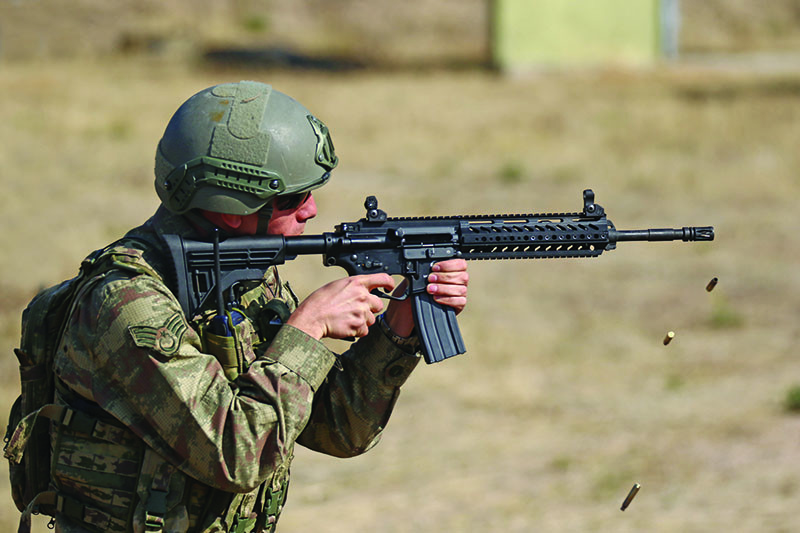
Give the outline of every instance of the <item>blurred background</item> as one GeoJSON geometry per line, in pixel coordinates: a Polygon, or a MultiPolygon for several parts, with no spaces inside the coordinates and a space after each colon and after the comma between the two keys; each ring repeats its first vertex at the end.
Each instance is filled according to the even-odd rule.
{"type": "MultiPolygon", "coordinates": [[[[1,0],[0,7],[0,221],[0,413],[4,418],[19,389],[15,357],[22,309],[39,289],[75,275],[81,258],[144,221],[158,206],[152,183],[154,149],[170,116],[185,98],[210,85],[243,79],[265,81],[302,102],[330,126],[341,162],[331,183],[316,195],[320,213],[306,231],[316,234],[363,216],[363,197],[373,193],[390,216],[577,211],[589,187],[619,229],[715,225],[714,243],[621,243],[618,249],[593,260],[478,262],[471,264],[470,304],[459,320],[469,353],[433,366],[420,366],[406,385],[381,444],[363,456],[342,461],[298,449],[288,504],[280,521],[280,532],[530,531],[787,532],[800,530],[800,482],[796,469],[800,440],[800,369],[796,363],[800,285],[796,200],[800,187],[800,0],[406,0],[192,0],[1,0]],[[619,507],[635,482],[642,488],[625,513],[619,507]],[[704,290],[712,276],[720,280],[713,292],[704,290]],[[677,335],[667,347],[661,342],[669,330],[677,335]]],[[[282,268],[302,295],[343,274],[305,257],[282,268]]],[[[17,523],[4,460],[0,466],[0,531],[12,531],[17,523]]]]}

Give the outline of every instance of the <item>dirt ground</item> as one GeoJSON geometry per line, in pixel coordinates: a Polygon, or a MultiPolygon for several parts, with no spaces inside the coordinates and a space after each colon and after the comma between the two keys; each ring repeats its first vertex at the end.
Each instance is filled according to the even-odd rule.
{"type": "MultiPolygon", "coordinates": [[[[792,221],[800,186],[800,74],[791,70],[731,69],[686,62],[639,70],[604,68],[507,78],[482,69],[363,71],[344,73],[213,67],[155,54],[107,57],[38,58],[0,63],[0,165],[5,193],[0,199],[0,354],[0,413],[6,413],[19,388],[12,350],[19,337],[19,313],[37,289],[73,275],[81,258],[147,218],[158,205],[152,186],[153,154],[167,119],[186,97],[211,84],[242,79],[265,81],[300,100],[330,126],[341,163],[332,182],[317,194],[321,212],[306,230],[315,234],[363,216],[363,197],[374,193],[389,216],[572,211],[581,209],[581,190],[590,187],[619,229],[714,225],[714,243],[625,243],[593,260],[472,262],[469,304],[459,320],[469,353],[439,364],[419,367],[408,381],[381,443],[362,457],[340,460],[298,449],[288,504],[280,521],[280,532],[530,531],[787,532],[799,530],[800,483],[795,468],[800,440],[800,416],[786,406],[787,391],[800,383],[796,344],[800,306],[800,239],[792,221]],[[634,482],[642,488],[625,513],[619,507],[634,482]],[[712,293],[704,289],[712,276],[720,279],[712,293]],[[677,334],[667,347],[661,342],[669,330],[677,334]]],[[[343,272],[323,267],[317,258],[302,258],[282,270],[302,295],[343,272]]],[[[11,531],[17,524],[4,462],[0,466],[0,531],[11,531]]]]}

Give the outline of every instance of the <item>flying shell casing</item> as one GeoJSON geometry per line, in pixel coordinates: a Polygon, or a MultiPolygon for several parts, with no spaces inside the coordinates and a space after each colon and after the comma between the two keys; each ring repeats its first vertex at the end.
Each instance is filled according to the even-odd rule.
{"type": "Polygon", "coordinates": [[[669,331],[663,340],[663,343],[665,346],[669,344],[675,336],[675,334],[673,331],[669,331]]]}
{"type": "Polygon", "coordinates": [[[625,511],[632,501],[638,492],[641,486],[637,483],[635,483],[622,504],[621,511],[625,511]]]}
{"type": "Polygon", "coordinates": [[[713,277],[709,282],[706,287],[706,291],[711,292],[717,284],[718,283],[718,279],[717,277],[713,277]]]}

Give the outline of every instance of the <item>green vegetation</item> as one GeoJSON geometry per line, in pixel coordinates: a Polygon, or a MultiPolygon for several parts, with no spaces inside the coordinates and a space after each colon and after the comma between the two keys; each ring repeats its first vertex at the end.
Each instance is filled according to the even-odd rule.
{"type": "Polygon", "coordinates": [[[785,395],[784,404],[785,409],[789,412],[796,413],[800,413],[800,385],[792,385],[787,391],[785,395]]]}
{"type": "Polygon", "coordinates": [[[745,319],[742,313],[738,311],[723,297],[719,296],[714,301],[709,319],[710,326],[717,329],[733,329],[742,327],[745,319]]]}
{"type": "Polygon", "coordinates": [[[262,34],[266,32],[270,29],[270,24],[269,19],[266,15],[258,13],[250,13],[242,18],[240,22],[243,29],[252,34],[262,34]]]}
{"type": "Polygon", "coordinates": [[[515,184],[520,182],[524,179],[525,171],[523,166],[517,162],[506,162],[500,169],[498,173],[501,182],[507,184],[515,184]]]}

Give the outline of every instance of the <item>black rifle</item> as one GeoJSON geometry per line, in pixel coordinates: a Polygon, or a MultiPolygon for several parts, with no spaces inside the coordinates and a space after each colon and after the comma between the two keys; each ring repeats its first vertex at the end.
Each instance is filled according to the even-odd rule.
{"type": "Polygon", "coordinates": [[[380,296],[399,299],[412,298],[415,324],[426,362],[430,364],[466,352],[453,308],[436,303],[426,291],[427,278],[435,262],[453,258],[462,258],[466,260],[589,257],[599,256],[603,251],[615,249],[619,241],[710,241],[714,239],[714,227],[685,227],[678,229],[616,230],[600,205],[596,204],[591,189],[583,193],[584,209],[578,213],[561,213],[388,218],[373,195],[366,199],[366,219],[336,225],[335,231],[316,235],[286,237],[278,235],[232,237],[218,243],[189,240],[176,235],[166,235],[165,239],[175,267],[178,300],[187,316],[193,317],[213,293],[219,295],[243,281],[261,279],[266,269],[305,254],[321,254],[324,266],[341,266],[350,275],[385,273],[404,276],[408,281],[407,292],[399,298],[376,291],[380,296]]]}

